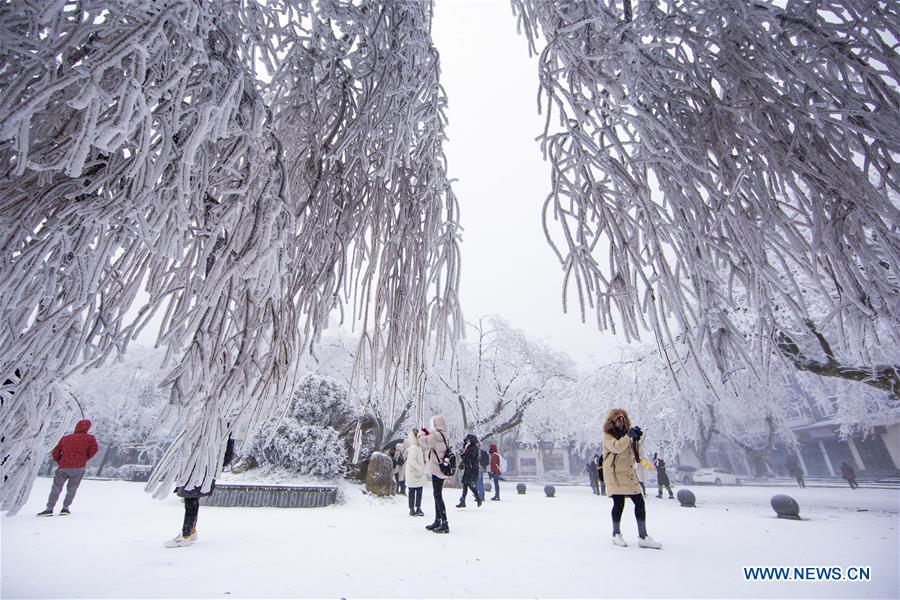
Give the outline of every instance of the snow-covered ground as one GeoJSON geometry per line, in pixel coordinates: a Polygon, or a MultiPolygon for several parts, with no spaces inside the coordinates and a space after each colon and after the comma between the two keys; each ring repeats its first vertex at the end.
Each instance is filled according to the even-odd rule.
{"type": "Polygon", "coordinates": [[[627,506],[622,530],[631,547],[618,549],[610,543],[610,499],[593,496],[586,487],[558,487],[556,499],[545,498],[539,485],[530,484],[527,496],[516,495],[511,484],[504,485],[502,502],[488,502],[481,508],[454,509],[458,490],[445,491],[451,534],[437,535],[424,530],[434,513],[429,489],[422,502],[428,518],[409,518],[403,497],[380,499],[364,495],[357,486],[344,487],[345,503],[326,508],[298,509],[200,507],[198,543],[186,548],[165,549],[162,542],[178,533],[183,507],[175,496],[160,502],[143,493],[142,484],[114,481],[84,480],[69,517],[39,518],[51,480],[39,478],[28,503],[17,517],[2,517],[2,597],[102,598],[455,597],[811,597],[898,598],[898,490],[699,487],[697,509],[680,508],[675,501],[647,498],[649,533],[665,545],[661,551],[639,549],[630,502],[627,506]],[[745,581],[742,566],[870,566],[871,581],[809,582],[745,581]],[[800,502],[802,522],[775,519],[768,498],[778,492],[788,492],[800,502]]]}

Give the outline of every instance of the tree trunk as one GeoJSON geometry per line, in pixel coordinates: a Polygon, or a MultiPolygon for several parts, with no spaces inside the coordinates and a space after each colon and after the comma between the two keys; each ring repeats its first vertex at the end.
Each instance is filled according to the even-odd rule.
{"type": "Polygon", "coordinates": [[[104,451],[97,473],[97,477],[102,476],[102,472],[107,463],[111,457],[115,456],[115,451],[112,445],[106,444],[104,450],[104,451]]]}

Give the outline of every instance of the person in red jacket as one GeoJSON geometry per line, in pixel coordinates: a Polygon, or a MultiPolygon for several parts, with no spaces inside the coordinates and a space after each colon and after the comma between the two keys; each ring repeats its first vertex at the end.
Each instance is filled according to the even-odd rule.
{"type": "Polygon", "coordinates": [[[499,490],[499,484],[501,473],[500,464],[500,458],[496,444],[492,443],[489,447],[490,451],[490,456],[489,473],[493,482],[494,490],[494,494],[491,500],[496,501],[500,500],[499,490]]]}
{"type": "Polygon", "coordinates": [[[37,516],[52,516],[54,507],[63,487],[67,482],[67,490],[62,509],[59,514],[62,516],[70,514],[69,508],[85,473],[85,465],[98,451],[98,445],[94,436],[87,433],[91,426],[91,420],[83,419],[76,424],[74,433],[63,436],[51,452],[53,459],[58,465],[54,478],[46,509],[37,516]]]}

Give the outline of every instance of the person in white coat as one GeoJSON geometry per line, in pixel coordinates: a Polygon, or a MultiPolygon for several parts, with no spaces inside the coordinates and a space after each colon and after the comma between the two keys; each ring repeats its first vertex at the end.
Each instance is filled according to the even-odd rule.
{"type": "Polygon", "coordinates": [[[406,461],[404,465],[404,471],[406,483],[410,516],[424,516],[421,507],[422,494],[424,485],[428,482],[426,465],[422,449],[418,444],[418,437],[419,431],[416,427],[409,432],[405,442],[406,448],[406,461]]]}

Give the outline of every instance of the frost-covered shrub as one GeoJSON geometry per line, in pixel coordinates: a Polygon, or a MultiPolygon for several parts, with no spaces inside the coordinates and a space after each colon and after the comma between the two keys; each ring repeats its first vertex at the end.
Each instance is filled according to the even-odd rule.
{"type": "Polygon", "coordinates": [[[257,427],[253,435],[247,439],[242,449],[242,453],[247,456],[252,456],[260,463],[265,462],[264,450],[268,443],[270,435],[274,435],[274,432],[280,421],[280,418],[271,418],[257,427]]]}
{"type": "Polygon", "coordinates": [[[334,427],[344,421],[351,413],[351,409],[347,399],[347,392],[341,384],[332,378],[313,374],[303,377],[293,394],[291,404],[288,414],[300,421],[312,425],[329,426],[334,427]]]}
{"type": "Polygon", "coordinates": [[[544,472],[543,478],[547,481],[558,482],[564,482],[568,481],[572,478],[571,474],[564,470],[548,470],[544,472]]]}
{"type": "Polygon", "coordinates": [[[300,474],[326,478],[333,478],[343,473],[343,467],[346,457],[345,448],[337,431],[332,428],[306,424],[293,420],[287,420],[278,426],[277,430],[263,450],[263,455],[266,462],[278,465],[300,474]]]}
{"type": "MultiPolygon", "coordinates": [[[[100,476],[104,478],[115,479],[120,479],[124,478],[120,472],[119,468],[112,466],[104,466],[104,467],[100,476]]],[[[92,475],[97,476],[97,471],[92,475]]]]}
{"type": "Polygon", "coordinates": [[[294,392],[290,405],[283,418],[272,418],[260,426],[246,444],[244,453],[255,458],[258,463],[277,465],[299,474],[327,478],[332,478],[344,473],[347,459],[347,445],[336,428],[346,421],[352,413],[343,387],[335,380],[317,375],[308,375],[303,378],[294,392]]]}

